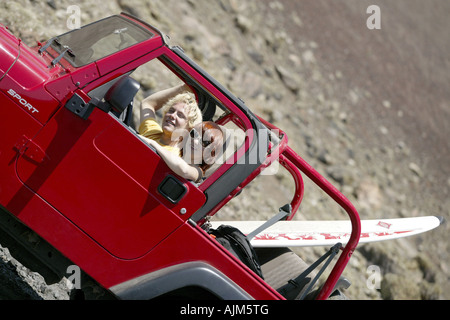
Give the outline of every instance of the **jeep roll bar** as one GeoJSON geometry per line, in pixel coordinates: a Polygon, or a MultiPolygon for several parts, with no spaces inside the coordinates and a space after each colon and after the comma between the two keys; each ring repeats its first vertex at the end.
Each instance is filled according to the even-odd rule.
{"type": "Polygon", "coordinates": [[[287,135],[278,128],[261,118],[258,119],[268,128],[279,131],[281,140],[278,145],[276,152],[272,152],[263,166],[266,167],[276,160],[292,175],[295,183],[295,194],[290,204],[292,209],[290,214],[285,218],[290,221],[294,216],[299,207],[303,197],[304,191],[303,179],[301,173],[303,173],[328,195],[341,207],[345,210],[351,222],[352,230],[349,240],[346,245],[342,249],[343,251],[318,295],[316,299],[326,299],[331,294],[359,241],[361,230],[360,218],[358,212],[349,200],[336,188],[326,179],[294,151],[287,145],[287,135]]]}

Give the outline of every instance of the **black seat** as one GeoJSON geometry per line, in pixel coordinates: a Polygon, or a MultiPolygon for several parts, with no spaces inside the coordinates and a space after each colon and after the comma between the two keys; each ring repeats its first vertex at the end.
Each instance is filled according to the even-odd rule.
{"type": "Polygon", "coordinates": [[[128,76],[124,76],[111,86],[111,87],[107,92],[104,97],[105,102],[111,106],[112,110],[111,110],[117,117],[121,117],[126,109],[126,113],[123,121],[128,127],[131,123],[132,116],[133,100],[136,94],[140,88],[140,84],[134,79],[128,76]]]}

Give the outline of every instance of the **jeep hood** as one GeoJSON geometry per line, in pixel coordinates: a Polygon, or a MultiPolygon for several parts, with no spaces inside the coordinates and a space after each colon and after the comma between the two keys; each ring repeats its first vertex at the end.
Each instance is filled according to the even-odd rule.
{"type": "Polygon", "coordinates": [[[0,25],[0,79],[2,79],[7,71],[9,70],[18,56],[19,40],[10,33],[4,25],[0,25]]]}

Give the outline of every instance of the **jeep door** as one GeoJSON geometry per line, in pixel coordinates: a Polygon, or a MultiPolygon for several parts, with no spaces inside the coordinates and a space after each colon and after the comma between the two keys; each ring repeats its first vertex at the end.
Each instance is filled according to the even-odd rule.
{"type": "Polygon", "coordinates": [[[17,174],[26,186],[31,189],[67,218],[68,222],[74,224],[111,254],[121,259],[134,259],[144,255],[189,218],[205,201],[205,196],[199,189],[189,182],[175,176],[155,152],[114,116],[96,108],[86,121],[63,106],[33,140],[29,142],[30,148],[17,159],[17,174]]]}

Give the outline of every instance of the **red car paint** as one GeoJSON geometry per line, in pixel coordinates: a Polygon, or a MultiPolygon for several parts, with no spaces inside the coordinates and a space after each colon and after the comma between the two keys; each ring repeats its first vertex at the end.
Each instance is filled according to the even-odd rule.
{"type": "Polygon", "coordinates": [[[101,285],[120,297],[119,288],[126,285],[128,291],[133,290],[132,282],[169,267],[189,265],[197,261],[211,268],[253,299],[284,299],[281,295],[221,246],[202,229],[202,224],[237,194],[265,168],[276,160],[292,174],[296,188],[292,201],[292,212],[287,219],[292,219],[303,197],[302,171],[345,209],[352,223],[352,237],[345,247],[318,298],[327,298],[346,265],[359,240],[360,231],[359,216],[352,204],[335,188],[288,146],[286,134],[269,123],[252,114],[245,105],[214,81],[203,71],[166,43],[164,36],[156,29],[127,14],[120,14],[119,18],[149,33],[152,37],[103,57],[77,66],[67,53],[53,65],[59,53],[52,45],[41,51],[43,44],[30,48],[11,34],[4,26],[0,25],[0,136],[0,206],[39,235],[101,285]],[[218,120],[221,125],[231,121],[247,133],[246,140],[233,156],[198,187],[182,178],[175,177],[185,188],[183,197],[174,204],[157,189],[168,176],[175,176],[155,152],[117,119],[97,107],[84,119],[68,108],[68,103],[74,96],[84,106],[90,103],[89,91],[114,81],[152,59],[158,59],[180,76],[186,75],[203,90],[221,102],[230,111],[228,115],[218,120]],[[236,162],[246,157],[260,137],[256,128],[278,129],[280,140],[259,163],[237,169],[236,162]]]}

